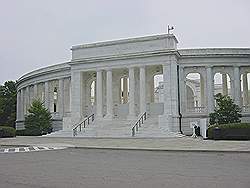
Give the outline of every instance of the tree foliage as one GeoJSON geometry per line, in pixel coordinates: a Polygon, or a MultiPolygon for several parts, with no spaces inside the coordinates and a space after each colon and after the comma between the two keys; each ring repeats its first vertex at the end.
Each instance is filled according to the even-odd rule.
{"type": "Polygon", "coordinates": [[[210,125],[219,124],[237,123],[241,122],[240,117],[241,119],[241,110],[239,106],[235,104],[234,103],[232,99],[228,96],[224,96],[220,93],[215,96],[216,102],[216,108],[214,112],[209,114],[210,118],[210,125]]]}
{"type": "Polygon", "coordinates": [[[16,99],[17,95],[16,88],[16,83],[13,81],[6,81],[3,86],[2,84],[0,87],[0,125],[4,125],[8,126],[15,127],[16,113],[16,99]]]}
{"type": "Polygon", "coordinates": [[[34,100],[28,110],[28,114],[29,115],[25,116],[25,120],[24,124],[26,129],[32,132],[35,132],[41,135],[42,134],[46,134],[51,132],[52,130],[52,117],[49,111],[45,108],[40,100],[34,100]]]}

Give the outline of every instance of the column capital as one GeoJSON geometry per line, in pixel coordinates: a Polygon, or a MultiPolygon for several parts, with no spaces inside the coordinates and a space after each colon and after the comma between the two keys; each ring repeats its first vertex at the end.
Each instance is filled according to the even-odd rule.
{"type": "Polygon", "coordinates": [[[236,64],[234,65],[233,66],[233,67],[238,68],[241,66],[237,64],[236,64]]]}
{"type": "Polygon", "coordinates": [[[207,65],[205,66],[206,70],[208,68],[213,68],[215,66],[211,65],[207,65]]]}
{"type": "Polygon", "coordinates": [[[96,68],[96,72],[102,72],[104,70],[101,68],[96,68]]]}

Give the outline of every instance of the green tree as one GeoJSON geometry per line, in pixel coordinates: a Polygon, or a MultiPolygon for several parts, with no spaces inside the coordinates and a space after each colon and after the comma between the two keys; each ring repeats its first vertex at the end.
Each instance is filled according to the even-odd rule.
{"type": "Polygon", "coordinates": [[[241,110],[239,106],[235,104],[234,103],[232,99],[228,96],[224,96],[220,93],[216,95],[215,94],[216,104],[216,108],[214,112],[209,114],[210,120],[210,125],[219,124],[237,123],[241,122],[240,118],[242,117],[240,111],[241,113],[241,110]]]}
{"type": "Polygon", "coordinates": [[[12,81],[7,81],[4,83],[5,84],[0,86],[0,125],[4,125],[8,126],[15,127],[16,113],[16,99],[17,95],[16,88],[16,82],[12,81]]]}
{"type": "Polygon", "coordinates": [[[45,108],[40,100],[34,100],[28,110],[28,115],[24,117],[26,118],[25,119],[24,123],[26,130],[42,135],[40,134],[46,134],[51,132],[52,130],[52,117],[49,111],[45,108]]]}

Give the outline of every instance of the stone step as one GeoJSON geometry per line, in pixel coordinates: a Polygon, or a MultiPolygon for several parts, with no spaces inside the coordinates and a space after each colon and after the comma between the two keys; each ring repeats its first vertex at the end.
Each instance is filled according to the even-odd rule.
{"type": "MultiPolygon", "coordinates": [[[[131,138],[132,136],[132,127],[136,121],[118,120],[117,119],[112,121],[108,120],[99,121],[97,120],[93,122],[92,122],[84,128],[83,128],[81,132],[78,131],[76,137],[107,137],[118,138],[127,137],[131,138]]],[[[171,133],[160,128],[159,129],[158,122],[158,118],[150,118],[145,121],[144,122],[136,133],[135,137],[178,137],[178,135],[174,133],[171,133]]],[[[45,136],[54,137],[72,137],[73,135],[73,131],[65,131],[61,130],[50,134],[45,136]]]]}

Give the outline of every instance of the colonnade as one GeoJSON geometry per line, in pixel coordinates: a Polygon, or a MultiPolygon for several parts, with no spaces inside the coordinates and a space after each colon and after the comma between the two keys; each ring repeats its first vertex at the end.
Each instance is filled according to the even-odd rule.
{"type": "Polygon", "coordinates": [[[230,79],[230,94],[233,99],[235,103],[241,107],[245,107],[249,105],[248,92],[248,85],[247,72],[244,72],[243,68],[239,66],[226,66],[228,67],[208,65],[210,66],[194,67],[196,68],[181,66],[180,70],[181,76],[180,91],[181,89],[181,104],[183,113],[187,112],[187,100],[186,81],[187,83],[186,75],[193,73],[200,73],[200,92],[201,102],[200,107],[206,107],[204,111],[198,111],[209,114],[214,111],[215,105],[215,101],[214,97],[215,93],[214,82],[214,77],[216,73],[222,73],[222,95],[229,95],[228,88],[228,81],[227,74],[230,79]],[[242,74],[242,79],[240,78],[242,74]]]}
{"type": "MultiPolygon", "coordinates": [[[[112,119],[114,116],[114,105],[113,86],[114,82],[113,77],[113,71],[117,69],[108,68],[110,69],[100,69],[96,70],[96,118],[112,119]],[[107,97],[105,102],[103,98],[104,94],[107,97]],[[104,112],[104,107],[106,104],[106,112],[104,112]],[[103,82],[105,76],[106,80],[103,82]]],[[[140,66],[136,67],[128,67],[128,76],[123,80],[129,79],[129,89],[128,87],[128,83],[124,81],[123,88],[124,99],[125,103],[128,99],[128,114],[127,119],[135,119],[137,116],[135,108],[135,100],[136,86],[135,69],[139,69],[139,99],[140,97],[139,104],[140,108],[139,113],[142,113],[146,111],[146,66],[140,66]]],[[[81,117],[83,113],[83,105],[89,102],[84,101],[84,96],[86,96],[88,92],[83,88],[84,82],[84,74],[87,74],[87,72],[81,71],[73,71],[71,74],[71,86],[72,84],[71,93],[71,114],[77,122],[81,117]]]]}
{"type": "Polygon", "coordinates": [[[62,118],[65,112],[65,110],[68,111],[70,110],[65,105],[65,100],[68,100],[69,100],[69,91],[66,91],[65,92],[66,87],[68,90],[70,86],[65,87],[66,83],[65,78],[60,78],[62,79],[52,80],[46,81],[28,85],[24,87],[23,87],[17,91],[17,121],[23,121],[26,114],[27,115],[28,114],[28,110],[33,101],[33,100],[38,99],[42,101],[44,105],[55,117],[56,118],[62,118]],[[65,94],[66,92],[68,96],[67,99],[65,99],[65,94]],[[54,88],[56,88],[56,92],[55,93],[54,88]],[[52,84],[52,83],[56,83],[57,84],[52,84]]]}

